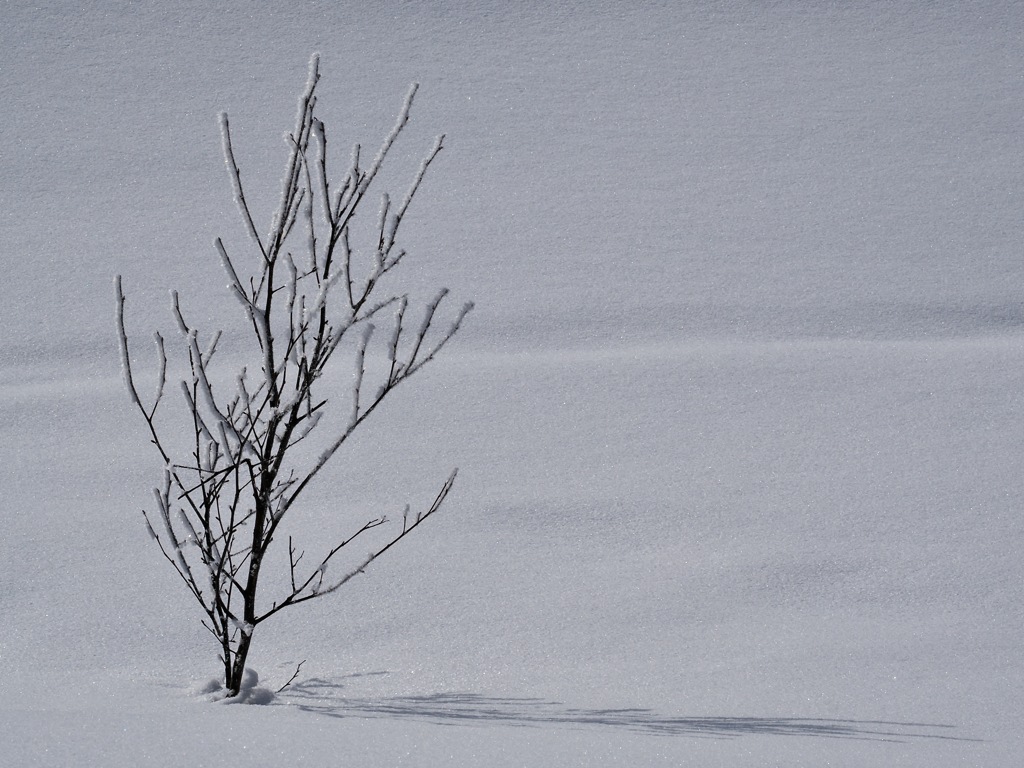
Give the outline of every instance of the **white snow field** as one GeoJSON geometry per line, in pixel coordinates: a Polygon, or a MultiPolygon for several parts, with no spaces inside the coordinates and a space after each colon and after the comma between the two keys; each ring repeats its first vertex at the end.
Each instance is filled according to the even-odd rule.
{"type": "Polygon", "coordinates": [[[1024,766],[1024,29],[1024,5],[1013,2],[726,0],[703,2],[198,2],[9,2],[0,6],[0,766],[17,766],[989,766],[1024,766]],[[341,164],[356,140],[374,149],[390,127],[410,81],[421,83],[411,122],[387,168],[387,187],[401,191],[438,132],[449,137],[403,228],[411,253],[400,278],[420,302],[441,286],[478,307],[438,361],[401,388],[315,485],[289,531],[315,550],[376,514],[429,503],[453,466],[461,474],[443,510],[335,596],[284,612],[258,629],[249,663],[275,689],[305,660],[298,679],[266,707],[209,703],[194,691],[218,671],[215,648],[192,601],[147,535],[141,515],[161,468],[123,388],[115,339],[112,275],[123,273],[137,365],[146,368],[152,331],[173,331],[167,291],[175,287],[203,328],[246,332],[211,245],[217,235],[238,249],[246,242],[222,159],[217,112],[229,111],[243,177],[264,229],[277,196],[297,99],[312,51],[321,52],[320,106],[341,164]]]}

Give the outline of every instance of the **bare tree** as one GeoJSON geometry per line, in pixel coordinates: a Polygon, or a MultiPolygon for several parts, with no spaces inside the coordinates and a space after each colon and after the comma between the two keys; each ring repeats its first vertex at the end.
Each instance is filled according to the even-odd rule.
{"type": "Polygon", "coordinates": [[[437,138],[398,205],[384,193],[369,247],[360,251],[350,243],[350,225],[408,119],[417,86],[411,88],[395,124],[367,168],[356,144],[346,173],[338,184],[329,177],[326,127],[315,115],[319,57],[312,56],[307,87],[300,97],[295,131],[287,136],[289,151],[280,203],[266,235],[260,235],[245,195],[226,113],[221,115],[224,156],[252,253],[244,269],[219,238],[214,243],[233,295],[245,313],[253,360],[237,373],[227,395],[214,389],[219,330],[201,345],[199,332],[186,319],[176,292],[172,293],[172,310],[187,363],[180,385],[186,408],[185,422],[167,425],[157,419],[169,376],[165,339],[155,334],[158,365],[156,394],[147,405],[138,393],[124,320],[125,298],[119,275],[115,280],[118,336],[127,389],[165,466],[152,511],[143,511],[149,533],[204,612],[203,624],[217,640],[228,696],[238,695],[255,628],[284,609],[333,593],[438,510],[453,485],[456,471],[447,478],[432,504],[415,514],[406,507],[400,530],[352,568],[330,578],[326,573],[334,558],[357,537],[387,522],[384,516],[371,518],[312,562],[304,564],[302,550],[288,536],[285,584],[261,584],[267,554],[304,490],[353,433],[397,386],[429,363],[459,329],[472,304],[461,306],[445,329],[436,329],[446,288],[427,304],[418,321],[411,321],[408,296],[381,290],[382,278],[399,266],[407,252],[396,245],[399,229],[431,163],[442,149],[444,136],[437,138]],[[327,366],[340,348],[354,356],[354,376],[331,382],[327,366]],[[375,338],[383,364],[369,373],[367,351],[375,338]],[[183,432],[189,437],[187,455],[171,455],[183,432]],[[373,321],[388,329],[375,337],[373,321]],[[333,424],[322,415],[341,412],[333,424]],[[337,402],[339,393],[348,397],[347,406],[337,402]]]}

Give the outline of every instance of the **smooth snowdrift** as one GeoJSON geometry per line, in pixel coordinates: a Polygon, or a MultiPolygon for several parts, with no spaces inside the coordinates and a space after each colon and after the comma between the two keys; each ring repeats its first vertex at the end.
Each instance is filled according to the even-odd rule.
{"type": "Polygon", "coordinates": [[[2,318],[0,353],[0,755],[13,766],[416,765],[1018,766],[1024,759],[1022,690],[1024,425],[1024,224],[1018,199],[1024,176],[1022,10],[1007,1],[948,8],[918,1],[841,6],[723,1],[697,4],[477,4],[472,11],[382,3],[369,10],[337,4],[103,4],[87,9],[15,2],[0,26],[2,318]],[[291,533],[312,548],[376,516],[431,498],[454,465],[460,476],[443,511],[336,596],[262,625],[249,663],[260,673],[249,691],[267,706],[217,706],[205,682],[217,672],[215,649],[188,597],[149,540],[139,513],[160,470],[118,376],[110,276],[124,273],[135,335],[172,327],[167,289],[178,288],[192,317],[231,333],[245,322],[227,294],[211,240],[241,242],[215,121],[227,109],[242,172],[260,211],[273,209],[287,130],[311,51],[322,52],[324,119],[344,127],[332,150],[379,142],[411,80],[422,85],[391,174],[397,195],[438,132],[447,144],[404,225],[413,248],[404,278],[415,300],[426,301],[443,285],[478,304],[460,337],[359,436],[296,512],[291,533]],[[302,661],[301,676],[274,696],[302,661]]]}

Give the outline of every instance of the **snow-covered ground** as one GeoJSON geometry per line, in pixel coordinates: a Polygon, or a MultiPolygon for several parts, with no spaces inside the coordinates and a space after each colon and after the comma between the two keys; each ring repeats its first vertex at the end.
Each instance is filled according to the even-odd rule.
{"type": "Polygon", "coordinates": [[[947,6],[928,2],[476,3],[465,7],[401,3],[95,3],[85,8],[14,0],[0,13],[0,526],[0,763],[13,766],[348,765],[1016,766],[1024,763],[1024,558],[1024,218],[1023,9],[1008,0],[947,6]],[[189,598],[148,538],[139,513],[160,468],[122,388],[114,336],[111,276],[124,273],[135,335],[171,327],[166,290],[179,287],[194,317],[242,331],[210,241],[243,241],[220,152],[216,113],[228,109],[254,206],[270,215],[297,96],[311,51],[322,52],[321,108],[341,158],[356,139],[374,147],[389,127],[411,80],[422,87],[389,177],[400,190],[437,132],[449,139],[405,226],[412,252],[404,280],[421,300],[442,284],[478,307],[441,359],[406,385],[312,491],[295,533],[319,542],[373,515],[429,500],[453,465],[460,479],[440,514],[342,591],[260,626],[251,661],[269,687],[281,686],[304,659],[301,675],[271,706],[221,706],[192,693],[217,670],[214,648],[189,598]]]}

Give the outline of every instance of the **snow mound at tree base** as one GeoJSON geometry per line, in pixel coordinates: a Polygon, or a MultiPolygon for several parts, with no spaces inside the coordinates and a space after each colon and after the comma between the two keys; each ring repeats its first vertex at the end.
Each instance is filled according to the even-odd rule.
{"type": "Polygon", "coordinates": [[[195,696],[209,702],[214,702],[226,704],[241,704],[264,705],[272,703],[276,697],[275,693],[270,689],[258,685],[260,675],[254,670],[247,667],[244,673],[240,689],[237,695],[231,696],[219,678],[212,678],[207,681],[196,686],[192,691],[195,696]]]}

